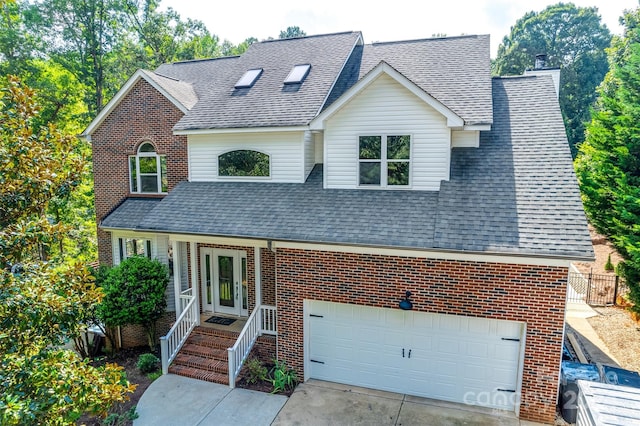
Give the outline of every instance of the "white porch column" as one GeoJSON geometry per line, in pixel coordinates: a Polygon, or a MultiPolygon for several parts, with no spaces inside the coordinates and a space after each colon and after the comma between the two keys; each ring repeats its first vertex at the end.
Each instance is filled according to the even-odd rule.
{"type": "Polygon", "coordinates": [[[181,260],[182,256],[181,249],[181,243],[178,241],[169,241],[173,246],[173,263],[174,293],[176,312],[176,320],[180,315],[182,313],[182,309],[180,296],[181,292],[181,260]]]}
{"type": "MultiPolygon", "coordinates": [[[[192,294],[194,298],[198,313],[200,312],[199,295],[200,293],[199,288],[200,288],[198,280],[197,259],[198,255],[196,242],[190,242],[190,254],[191,280],[192,294]]],[[[200,315],[196,315],[196,325],[199,326],[200,324],[200,315]]]]}
{"type": "Polygon", "coordinates": [[[255,300],[256,306],[261,305],[261,256],[260,247],[254,247],[254,253],[255,275],[255,300]]]}

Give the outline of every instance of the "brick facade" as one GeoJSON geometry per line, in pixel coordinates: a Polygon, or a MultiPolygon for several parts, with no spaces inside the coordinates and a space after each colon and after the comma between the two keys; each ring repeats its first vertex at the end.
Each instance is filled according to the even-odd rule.
{"type": "Polygon", "coordinates": [[[526,322],[527,329],[520,418],[549,423],[554,422],[563,332],[567,268],[490,263],[436,260],[375,255],[337,253],[288,249],[278,249],[276,256],[278,323],[278,358],[286,361],[303,378],[303,299],[357,304],[386,308],[398,308],[398,303],[407,289],[411,291],[414,310],[434,313],[463,315],[526,322]]]}
{"type": "MultiPolygon", "coordinates": [[[[188,176],[187,137],[173,135],[172,128],[183,115],[175,105],[144,80],[140,79],[92,134],[92,146],[96,218],[98,223],[130,195],[129,176],[129,156],[137,154],[137,149],[143,141],[151,141],[159,155],[166,155],[168,187],[170,192],[180,181],[186,180],[188,176]]],[[[100,264],[113,264],[111,238],[109,233],[98,228],[98,247],[100,264]]],[[[146,195],[132,194],[139,197],[146,195]]]]}
{"type": "MultiPolygon", "coordinates": [[[[120,331],[121,343],[121,347],[124,348],[143,346],[148,344],[146,333],[143,327],[139,325],[128,325],[121,327],[121,333],[120,331]]],[[[165,312],[163,316],[156,322],[156,333],[158,348],[159,350],[159,338],[165,335],[170,329],[175,320],[175,312],[165,312]]]]}
{"type": "Polygon", "coordinates": [[[276,286],[275,257],[275,253],[268,249],[262,247],[261,252],[261,286],[262,304],[275,306],[276,302],[276,294],[275,290],[276,286]]]}

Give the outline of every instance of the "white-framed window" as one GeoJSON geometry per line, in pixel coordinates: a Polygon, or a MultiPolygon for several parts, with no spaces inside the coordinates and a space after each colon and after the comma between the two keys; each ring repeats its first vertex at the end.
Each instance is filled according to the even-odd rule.
{"type": "Polygon", "coordinates": [[[144,142],[138,147],[137,155],[129,157],[130,185],[130,189],[131,193],[166,193],[168,189],[167,180],[167,175],[166,156],[157,154],[154,146],[149,142],[144,142]]]}
{"type": "Polygon", "coordinates": [[[245,149],[229,151],[218,155],[218,177],[262,177],[266,178],[270,176],[270,156],[265,153],[253,150],[245,149]]]}
{"type": "Polygon", "coordinates": [[[117,239],[118,245],[119,260],[120,262],[128,258],[135,256],[145,256],[151,259],[152,257],[152,244],[150,239],[130,237],[121,237],[117,239]]]}
{"type": "Polygon", "coordinates": [[[401,187],[410,185],[411,155],[411,135],[404,135],[390,134],[388,135],[373,135],[359,136],[358,148],[359,152],[358,173],[359,185],[367,187],[375,186],[380,187],[401,187]]]}

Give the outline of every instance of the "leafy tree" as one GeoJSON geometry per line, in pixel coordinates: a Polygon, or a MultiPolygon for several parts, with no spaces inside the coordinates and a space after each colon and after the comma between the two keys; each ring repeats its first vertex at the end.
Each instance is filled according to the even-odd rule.
{"type": "Polygon", "coordinates": [[[67,230],[64,226],[49,221],[46,213],[51,199],[70,192],[77,184],[84,160],[74,152],[70,138],[63,135],[53,125],[35,128],[31,125],[38,120],[38,108],[33,91],[22,85],[18,79],[10,77],[0,99],[0,383],[3,390],[0,399],[0,423],[9,425],[36,424],[73,424],[83,413],[104,414],[116,402],[124,401],[134,388],[127,381],[121,368],[110,364],[100,368],[93,367],[72,351],[61,349],[61,345],[80,334],[95,303],[100,301],[102,294],[85,268],[78,264],[65,263],[53,257],[42,263],[48,246],[62,239],[67,230]]]}
{"type": "Polygon", "coordinates": [[[137,38],[137,42],[132,47],[136,49],[139,57],[147,68],[154,68],[163,63],[220,56],[220,49],[218,37],[209,33],[204,23],[198,20],[187,19],[185,22],[176,11],[170,8],[163,12],[159,10],[160,0],[124,0],[124,8],[129,22],[130,32],[137,38]]]}
{"type": "Polygon", "coordinates": [[[493,64],[493,72],[498,75],[521,75],[525,69],[533,67],[536,54],[547,54],[547,67],[561,67],[560,102],[570,147],[574,156],[577,147],[584,139],[585,124],[590,121],[590,108],[596,98],[595,90],[602,80],[608,69],[608,65],[605,50],[610,44],[611,35],[607,27],[602,23],[596,7],[577,7],[571,3],[559,3],[548,7],[540,12],[529,12],[517,21],[499,47],[497,57],[493,64]]]}
{"type": "Polygon", "coordinates": [[[125,260],[118,265],[110,269],[103,283],[104,299],[99,307],[99,316],[108,327],[132,324],[142,325],[147,334],[149,346],[153,352],[156,345],[156,321],[162,317],[166,308],[165,292],[169,279],[168,268],[157,260],[151,260],[142,256],[135,256],[125,260]]]}
{"type": "Polygon", "coordinates": [[[592,224],[601,232],[610,237],[626,259],[619,267],[631,290],[631,298],[635,303],[635,309],[640,311],[640,23],[640,9],[626,12],[623,19],[626,27],[624,37],[615,37],[608,52],[611,68],[598,91],[600,97],[595,109],[592,121],[587,127],[586,140],[581,146],[576,161],[576,168],[586,212],[592,224]]]}
{"type": "Polygon", "coordinates": [[[282,31],[280,31],[279,38],[279,39],[283,39],[299,37],[303,37],[307,35],[306,33],[297,26],[289,26],[286,30],[282,31]]]}

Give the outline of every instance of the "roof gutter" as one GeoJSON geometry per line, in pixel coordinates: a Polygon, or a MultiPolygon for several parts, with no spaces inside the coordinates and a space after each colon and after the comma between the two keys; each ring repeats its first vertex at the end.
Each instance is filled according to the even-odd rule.
{"type": "Polygon", "coordinates": [[[342,243],[327,241],[308,241],[268,237],[216,234],[208,234],[178,231],[160,230],[145,228],[125,228],[105,227],[100,225],[100,228],[106,231],[128,231],[132,232],[166,234],[179,238],[183,237],[187,242],[190,238],[197,237],[211,239],[221,238],[226,240],[235,239],[239,240],[264,241],[271,242],[272,249],[283,248],[328,251],[362,254],[374,254],[407,257],[430,258],[434,259],[499,263],[525,264],[568,267],[572,262],[593,262],[593,257],[574,255],[545,255],[510,252],[458,250],[441,248],[425,248],[405,246],[396,246],[369,244],[342,243]]]}

